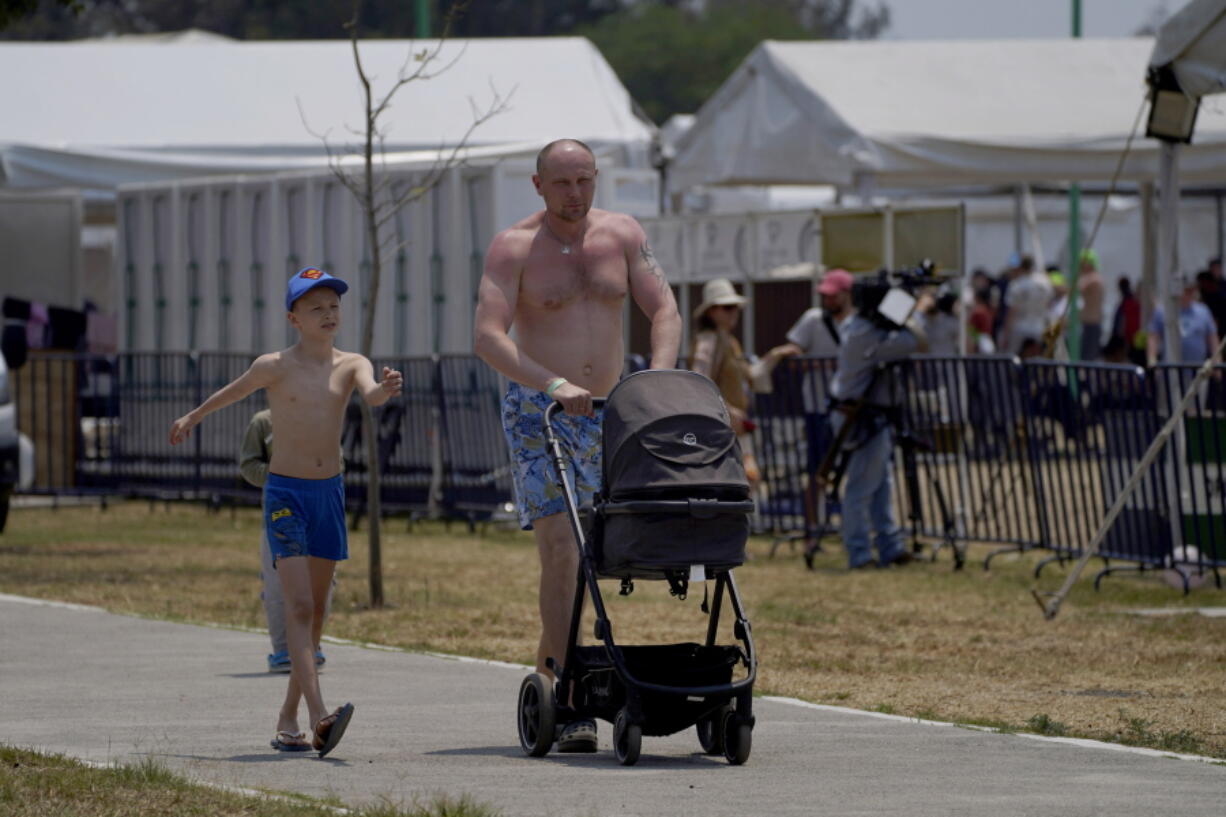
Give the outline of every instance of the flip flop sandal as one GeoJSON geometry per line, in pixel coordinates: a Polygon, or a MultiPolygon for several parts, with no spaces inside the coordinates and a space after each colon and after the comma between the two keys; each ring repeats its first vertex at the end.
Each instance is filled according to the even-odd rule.
{"type": "Polygon", "coordinates": [[[278,751],[285,752],[303,752],[311,750],[312,746],[306,739],[305,733],[297,733],[286,731],[278,731],[275,736],[270,742],[271,747],[278,751]]]}
{"type": "Polygon", "coordinates": [[[313,731],[314,735],[311,746],[319,752],[319,757],[323,757],[333,750],[340,741],[354,712],[354,707],[352,703],[347,703],[333,713],[322,718],[315,724],[313,731]]]}

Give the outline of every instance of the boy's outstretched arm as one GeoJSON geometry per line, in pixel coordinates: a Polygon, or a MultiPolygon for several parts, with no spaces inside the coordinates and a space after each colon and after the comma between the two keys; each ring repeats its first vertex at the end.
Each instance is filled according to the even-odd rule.
{"type": "Polygon", "coordinates": [[[199,406],[173,423],[169,435],[169,443],[174,446],[188,438],[192,429],[197,425],[210,413],[241,400],[258,389],[266,386],[272,383],[275,363],[273,355],[263,355],[255,360],[246,372],[214,393],[199,406]]]}
{"type": "Polygon", "coordinates": [[[403,387],[403,378],[400,372],[385,366],[382,370],[382,380],[375,382],[373,372],[373,365],[363,357],[358,365],[356,387],[363,400],[370,406],[380,406],[392,397],[400,394],[403,387]]]}

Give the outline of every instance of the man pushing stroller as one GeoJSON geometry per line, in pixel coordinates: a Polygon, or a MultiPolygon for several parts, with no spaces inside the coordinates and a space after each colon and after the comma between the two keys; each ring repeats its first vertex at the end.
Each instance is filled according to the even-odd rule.
{"type": "MultiPolygon", "coordinates": [[[[562,498],[553,486],[548,450],[541,444],[544,410],[555,400],[577,420],[561,431],[573,456],[574,483],[581,501],[590,501],[600,482],[600,424],[592,405],[593,397],[605,397],[620,378],[624,361],[622,305],[628,293],[651,321],[652,368],[675,368],[682,326],[674,297],[638,222],[628,215],[592,208],[597,172],[594,155],[581,141],[564,139],[549,144],[539,153],[533,183],[545,208],[496,235],[488,250],[475,314],[474,347],[477,355],[511,381],[502,408],[503,425],[512,454],[515,492],[521,526],[534,532],[540,560],[539,602],[542,627],[536,670],[552,674],[546,659],[562,663],[573,604],[579,555],[562,498]]],[[[564,725],[558,737],[559,752],[591,752],[597,750],[595,721],[586,719],[564,725]]]]}

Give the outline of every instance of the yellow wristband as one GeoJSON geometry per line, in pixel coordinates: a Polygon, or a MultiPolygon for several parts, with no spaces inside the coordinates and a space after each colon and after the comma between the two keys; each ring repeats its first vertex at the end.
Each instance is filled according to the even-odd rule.
{"type": "Polygon", "coordinates": [[[557,377],[549,382],[545,390],[545,394],[550,397],[552,397],[554,392],[560,387],[568,382],[565,378],[557,377]]]}

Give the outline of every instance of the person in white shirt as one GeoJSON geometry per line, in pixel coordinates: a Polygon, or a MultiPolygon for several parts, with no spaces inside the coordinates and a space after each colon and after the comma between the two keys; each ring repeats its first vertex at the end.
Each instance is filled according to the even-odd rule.
{"type": "Polygon", "coordinates": [[[786,335],[787,340],[799,346],[806,357],[822,359],[810,362],[811,370],[806,374],[802,393],[807,443],[806,469],[807,479],[804,500],[805,525],[804,548],[806,563],[811,564],[813,555],[820,550],[819,538],[821,521],[820,504],[815,474],[832,440],[827,411],[828,395],[827,386],[834,369],[840,343],[839,334],[854,314],[851,294],[854,278],[843,269],[833,269],[826,272],[816,287],[822,306],[808,309],[786,335]]]}
{"type": "Polygon", "coordinates": [[[1009,272],[1010,281],[1005,296],[1006,315],[999,349],[1017,355],[1026,339],[1041,340],[1047,327],[1049,310],[1054,292],[1051,282],[1046,273],[1035,268],[1034,260],[1029,256],[1023,256],[1016,267],[1009,272]]]}

